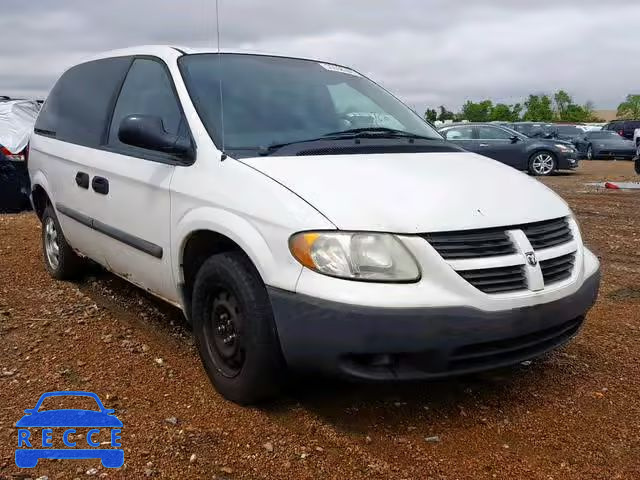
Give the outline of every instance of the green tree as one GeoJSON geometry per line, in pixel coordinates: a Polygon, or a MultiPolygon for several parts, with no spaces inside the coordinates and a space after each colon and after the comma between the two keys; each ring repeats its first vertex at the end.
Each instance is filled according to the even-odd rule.
{"type": "Polygon", "coordinates": [[[486,122],[490,120],[491,113],[493,108],[493,103],[489,100],[485,100],[477,103],[471,101],[467,101],[462,107],[461,116],[465,119],[474,122],[486,122]]]}
{"type": "Polygon", "coordinates": [[[560,120],[565,120],[565,116],[570,106],[573,106],[573,100],[571,96],[564,90],[560,90],[554,94],[554,98],[556,109],[557,115],[560,120]]]}
{"type": "Polygon", "coordinates": [[[490,119],[492,121],[498,121],[515,122],[520,120],[520,116],[522,109],[522,104],[509,105],[500,103],[494,106],[491,112],[490,119]]]}
{"type": "Polygon", "coordinates": [[[528,99],[524,103],[527,110],[523,117],[524,121],[542,121],[551,122],[554,117],[551,98],[547,95],[529,95],[528,99]]]}
{"type": "Polygon", "coordinates": [[[617,111],[617,117],[625,119],[640,119],[640,95],[634,95],[630,94],[626,96],[626,100],[619,105],[617,111]]]}
{"type": "Polygon", "coordinates": [[[425,118],[428,122],[433,123],[438,120],[438,112],[434,109],[427,109],[425,113],[425,118]]]}
{"type": "Polygon", "coordinates": [[[454,120],[456,115],[452,112],[448,110],[443,106],[439,107],[440,112],[437,118],[438,121],[454,120]]]}

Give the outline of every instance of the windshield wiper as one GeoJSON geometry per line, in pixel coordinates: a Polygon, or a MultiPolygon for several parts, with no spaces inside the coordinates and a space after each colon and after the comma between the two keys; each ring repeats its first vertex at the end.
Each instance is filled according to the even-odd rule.
{"type": "Polygon", "coordinates": [[[439,139],[419,135],[404,131],[380,127],[372,127],[368,128],[360,128],[328,133],[319,137],[308,139],[270,145],[259,147],[259,154],[262,156],[267,156],[282,148],[292,145],[306,143],[321,141],[346,139],[367,138],[404,138],[413,139],[436,140],[439,139]]]}
{"type": "Polygon", "coordinates": [[[383,127],[366,127],[362,128],[357,128],[334,132],[323,135],[323,138],[333,139],[334,138],[406,138],[432,140],[438,140],[435,138],[424,136],[400,130],[383,127]]]}

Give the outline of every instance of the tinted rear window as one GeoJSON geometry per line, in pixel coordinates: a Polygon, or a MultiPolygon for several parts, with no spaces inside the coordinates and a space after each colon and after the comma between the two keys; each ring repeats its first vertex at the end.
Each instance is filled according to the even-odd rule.
{"type": "Polygon", "coordinates": [[[36,133],[52,136],[57,139],[87,146],[97,146],[103,142],[112,107],[125,74],[131,62],[131,57],[120,57],[118,58],[102,59],[78,65],[67,71],[58,81],[52,90],[35,124],[36,133]]]}
{"type": "Polygon", "coordinates": [[[633,129],[640,128],[640,121],[626,121],[624,127],[626,129],[633,129]]]}

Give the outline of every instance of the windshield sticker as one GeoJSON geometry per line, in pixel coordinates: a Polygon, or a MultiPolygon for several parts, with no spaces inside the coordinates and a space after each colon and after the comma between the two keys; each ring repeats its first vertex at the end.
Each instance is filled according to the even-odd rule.
{"type": "Polygon", "coordinates": [[[354,71],[348,68],[336,65],[324,63],[320,63],[318,64],[327,70],[359,77],[361,76],[361,75],[354,71]]]}

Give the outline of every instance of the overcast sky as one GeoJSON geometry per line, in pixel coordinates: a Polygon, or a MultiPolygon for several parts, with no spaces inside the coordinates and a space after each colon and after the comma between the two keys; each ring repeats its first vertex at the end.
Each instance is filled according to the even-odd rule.
{"type": "MultiPolygon", "coordinates": [[[[562,87],[580,101],[592,100],[598,108],[615,108],[627,93],[640,93],[640,1],[634,0],[386,0],[220,0],[222,46],[244,48],[324,59],[354,67],[385,86],[418,111],[443,104],[456,110],[466,99],[515,102],[532,92],[551,92],[562,87]]],[[[43,97],[62,70],[94,52],[133,45],[157,43],[196,46],[215,45],[215,0],[109,0],[101,2],[82,0],[0,0],[0,94],[43,97]]]]}

